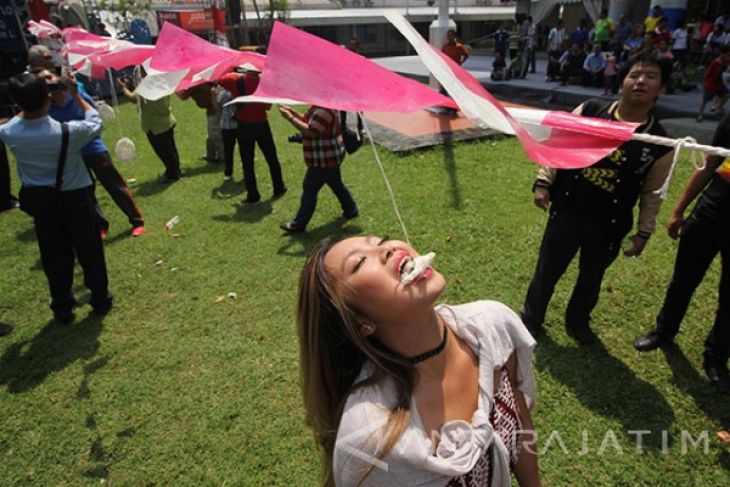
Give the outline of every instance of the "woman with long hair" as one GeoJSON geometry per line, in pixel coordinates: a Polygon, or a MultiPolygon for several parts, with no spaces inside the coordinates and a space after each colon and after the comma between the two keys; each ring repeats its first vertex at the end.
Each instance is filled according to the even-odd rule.
{"type": "Polygon", "coordinates": [[[535,400],[535,385],[530,360],[535,342],[515,313],[498,302],[482,301],[455,306],[433,306],[445,289],[444,277],[430,266],[423,266],[418,253],[406,242],[361,236],[338,241],[326,240],[313,249],[301,274],[297,312],[303,393],[307,420],[323,452],[323,486],[397,485],[442,486],[510,486],[512,471],[522,487],[540,485],[530,410],[535,400]]]}

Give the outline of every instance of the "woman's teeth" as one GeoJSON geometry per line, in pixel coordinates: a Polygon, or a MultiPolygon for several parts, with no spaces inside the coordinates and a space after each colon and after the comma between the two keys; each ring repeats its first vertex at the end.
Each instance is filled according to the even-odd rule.
{"type": "Polygon", "coordinates": [[[401,265],[401,272],[400,279],[403,284],[407,285],[411,283],[426,271],[434,260],[436,254],[433,252],[417,257],[414,259],[407,257],[401,265]]]}

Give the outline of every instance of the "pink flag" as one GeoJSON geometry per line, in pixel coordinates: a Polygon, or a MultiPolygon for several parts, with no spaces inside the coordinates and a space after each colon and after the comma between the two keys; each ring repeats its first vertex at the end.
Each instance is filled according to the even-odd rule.
{"type": "Polygon", "coordinates": [[[265,62],[266,57],[256,53],[243,52],[212,44],[185,30],[167,22],[163,26],[157,41],[156,47],[150,62],[150,67],[157,71],[168,72],[178,72],[185,69],[190,69],[182,81],[175,89],[179,91],[207,81],[215,80],[236,66],[246,63],[250,63],[262,70],[265,62]]]}
{"type": "Polygon", "coordinates": [[[62,31],[68,48],[68,57],[70,64],[81,72],[96,78],[105,78],[106,70],[110,68],[120,70],[126,67],[139,65],[151,56],[155,46],[143,45],[138,45],[130,42],[92,34],[80,28],[67,28],[62,31]]]}
{"type": "Polygon", "coordinates": [[[534,109],[506,109],[468,72],[442,53],[429,45],[401,14],[388,12],[385,16],[409,41],[431,73],[445,88],[466,115],[480,124],[518,137],[528,157],[539,164],[556,168],[579,168],[588,166],[608,155],[624,142],[630,139],[638,124],[613,122],[608,120],[583,117],[567,113],[534,109]]]}
{"type": "Polygon", "coordinates": [[[398,75],[361,56],[329,42],[280,22],[276,22],[272,34],[267,52],[266,66],[255,94],[262,97],[291,99],[331,108],[352,111],[378,111],[409,112],[435,105],[454,106],[451,100],[422,84],[398,75]]]}
{"type": "Polygon", "coordinates": [[[40,20],[38,23],[34,20],[29,20],[26,27],[31,34],[39,38],[49,38],[53,34],[61,35],[61,30],[49,21],[45,20],[40,20]]]}

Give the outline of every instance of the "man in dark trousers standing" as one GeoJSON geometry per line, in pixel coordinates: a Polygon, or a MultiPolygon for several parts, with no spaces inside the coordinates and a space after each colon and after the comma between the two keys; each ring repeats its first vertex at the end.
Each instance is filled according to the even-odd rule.
{"type": "MultiPolygon", "coordinates": [[[[541,169],[533,187],[535,204],[546,211],[549,207],[549,218],[542,241],[535,273],[530,284],[521,314],[524,323],[534,335],[539,333],[544,322],[546,310],[556,284],[580,248],[579,276],[565,314],[566,332],[580,343],[588,346],[595,338],[590,328],[590,315],[598,301],[603,274],[620,252],[621,242],[633,226],[633,209],[639,199],[638,231],[630,239],[631,245],[623,254],[635,258],[641,254],[655,227],[655,219],[661,203],[661,196],[655,192],[664,184],[670,168],[673,154],[670,148],[631,140],[623,144],[610,155],[584,169],[570,170],[541,169]]],[[[666,135],[653,114],[653,108],[669,77],[669,67],[653,55],[646,53],[629,60],[624,80],[622,96],[618,101],[588,100],[573,112],[581,115],[640,124],[636,132],[657,135],[666,135]]]]}
{"type": "MultiPolygon", "coordinates": [[[[639,351],[649,351],[672,342],[678,331],[694,292],[702,281],[707,270],[717,254],[721,254],[721,274],[718,294],[718,306],[713,327],[706,340],[703,365],[709,380],[723,392],[730,393],[730,375],[727,364],[730,357],[730,158],[709,155],[704,168],[694,173],[676,204],[669,221],[668,230],[669,237],[680,240],[672,279],[667,290],[663,306],[656,319],[656,326],[653,331],[636,339],[634,346],[639,351]],[[689,218],[684,218],[685,211],[700,193],[702,193],[689,218]]],[[[730,148],[730,115],[726,115],[716,129],[712,145],[730,148]]]]}
{"type": "MultiPolygon", "coordinates": [[[[281,168],[267,115],[271,105],[262,103],[246,103],[240,105],[236,112],[236,118],[238,122],[238,139],[240,155],[242,160],[247,197],[244,202],[250,204],[260,203],[261,196],[257,186],[254,165],[255,147],[256,143],[263,153],[268,164],[273,186],[273,194],[275,198],[283,195],[287,190],[283,180],[281,168]]],[[[219,84],[235,97],[249,95],[255,92],[260,79],[259,70],[250,64],[245,64],[245,74],[231,73],[225,75],[219,79],[219,84]]]]}
{"type": "Polygon", "coordinates": [[[73,307],[77,304],[72,290],[75,256],[79,261],[84,273],[84,282],[91,292],[90,304],[96,314],[104,314],[112,308],[112,297],[108,290],[107,272],[98,221],[94,210],[93,185],[80,150],[102,131],[102,122],[99,115],[78,92],[75,81],[71,78],[64,80],[67,89],[84,112],[84,120],[67,122],[67,142],[64,148],[62,124],[48,116],[51,98],[46,81],[33,73],[22,73],[10,79],[10,94],[22,112],[0,127],[0,139],[12,150],[17,162],[17,171],[23,187],[20,194],[21,207],[32,214],[44,271],[48,280],[51,296],[51,305],[56,321],[64,323],[74,320],[73,307]],[[66,158],[60,184],[58,188],[57,169],[65,149],[66,158]],[[39,197],[39,192],[47,194],[55,187],[49,198],[39,197]],[[51,201],[52,205],[43,205],[42,201],[51,201]],[[35,210],[31,204],[36,201],[35,210]]]}

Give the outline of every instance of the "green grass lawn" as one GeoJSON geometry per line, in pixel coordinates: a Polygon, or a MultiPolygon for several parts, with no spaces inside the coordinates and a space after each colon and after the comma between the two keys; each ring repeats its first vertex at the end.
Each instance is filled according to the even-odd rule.
{"type": "MultiPolygon", "coordinates": [[[[360,218],[344,223],[335,219],[341,213],[333,195],[325,188],[307,234],[284,236],[277,226],[296,212],[304,168],[300,146],[285,142],[292,129],[273,109],[270,117],[289,193],[271,202],[271,184],[262,155],[257,153],[257,175],[264,201],[259,206],[244,207],[240,163],[235,166],[235,182],[223,184],[222,166],[204,163],[205,115],[191,103],[174,100],[176,136],[186,178],[168,187],[153,182],[163,170],[141,131],[134,105],[125,104],[103,134],[110,148],[125,134],[137,143],[137,161],[117,166],[131,184],[147,222],[148,234],[131,239],[127,221],[102,188],[96,192],[112,224],[105,250],[115,307],[103,320],[92,317],[88,305],[78,309],[76,323],[64,327],[50,322],[49,297],[30,218],[18,210],[0,214],[0,320],[15,326],[13,334],[0,339],[0,485],[267,485],[305,486],[317,484],[320,462],[312,435],[304,425],[298,378],[298,354],[294,317],[298,273],[309,249],[324,236],[362,233],[402,236],[369,146],[347,160],[342,172],[360,207],[360,218]],[[162,226],[176,214],[181,222],[170,232],[162,226]],[[233,292],[237,299],[216,299],[233,292]]],[[[730,423],[729,400],[710,391],[701,369],[702,344],[714,318],[720,266],[716,260],[696,295],[673,350],[638,355],[631,346],[635,336],[651,327],[671,274],[676,245],[663,230],[669,211],[691,170],[685,158],[673,182],[670,197],[659,218],[660,228],[640,259],[619,258],[607,273],[593,325],[603,345],[582,349],[566,336],[561,317],[577,273],[574,265],[560,283],[548,313],[548,334],[537,348],[534,361],[538,384],[538,402],[533,414],[541,445],[555,432],[540,462],[545,485],[730,485],[730,451],[716,440],[715,431],[730,423]],[[695,438],[707,431],[708,452],[690,446],[683,455],[679,435],[685,429],[695,438]],[[642,454],[637,454],[634,430],[648,430],[642,454]],[[661,431],[668,431],[664,452],[661,431]]],[[[516,139],[504,138],[396,155],[380,151],[415,248],[438,253],[435,265],[447,277],[446,303],[493,298],[519,310],[534,268],[546,215],[532,205],[530,187],[538,167],[527,160],[516,139]]],[[[82,300],[88,299],[78,268],[75,285],[82,300]]]]}

